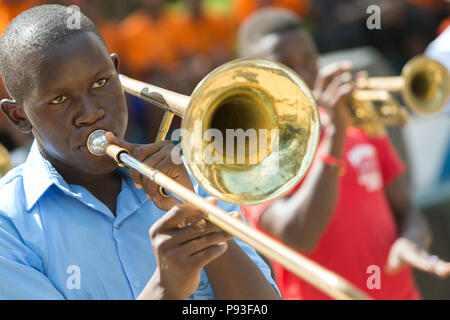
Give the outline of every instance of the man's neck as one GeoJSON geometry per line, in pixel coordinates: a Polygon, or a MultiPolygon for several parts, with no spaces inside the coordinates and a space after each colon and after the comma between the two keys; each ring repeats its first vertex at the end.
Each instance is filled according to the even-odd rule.
{"type": "Polygon", "coordinates": [[[80,170],[62,165],[52,164],[58,172],[68,184],[83,186],[85,188],[90,192],[100,201],[107,206],[114,215],[116,215],[116,201],[121,189],[121,178],[117,171],[114,171],[102,174],[92,174],[81,172],[80,170]]]}

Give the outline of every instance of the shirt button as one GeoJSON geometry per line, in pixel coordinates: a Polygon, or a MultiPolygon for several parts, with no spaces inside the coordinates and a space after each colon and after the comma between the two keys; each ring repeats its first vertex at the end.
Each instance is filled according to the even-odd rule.
{"type": "Polygon", "coordinates": [[[113,227],[115,228],[113,229],[118,230],[120,225],[118,225],[118,224],[113,227]]]}
{"type": "Polygon", "coordinates": [[[140,281],[136,280],[134,280],[133,283],[134,286],[138,288],[142,285],[141,284],[140,281]]]}

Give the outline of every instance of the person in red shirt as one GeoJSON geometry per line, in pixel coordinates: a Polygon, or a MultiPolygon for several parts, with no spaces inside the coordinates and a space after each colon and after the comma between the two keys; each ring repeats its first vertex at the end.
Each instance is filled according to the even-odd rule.
{"type": "MultiPolygon", "coordinates": [[[[288,11],[270,8],[259,11],[246,20],[238,33],[238,50],[240,58],[266,58],[279,61],[295,70],[312,90],[319,105],[323,130],[315,160],[305,178],[285,196],[269,203],[241,208],[245,216],[258,228],[278,238],[321,265],[347,279],[375,299],[420,299],[410,267],[414,267],[441,277],[447,276],[450,272],[450,264],[428,254],[426,250],[431,241],[430,231],[422,214],[412,204],[402,175],[406,169],[387,136],[370,137],[362,130],[351,126],[350,101],[354,81],[345,76],[352,69],[349,61],[328,66],[319,71],[317,66],[318,54],[314,42],[303,26],[298,16],[288,11]]],[[[272,262],[276,280],[284,299],[330,299],[327,295],[311,286],[276,263],[272,262]]]]}

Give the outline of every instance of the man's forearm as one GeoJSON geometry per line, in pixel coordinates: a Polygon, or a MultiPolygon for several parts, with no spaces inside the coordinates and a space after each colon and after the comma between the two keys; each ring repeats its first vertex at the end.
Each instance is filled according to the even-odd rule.
{"type": "Polygon", "coordinates": [[[386,195],[394,216],[394,218],[398,227],[398,231],[399,237],[402,237],[412,241],[416,244],[424,248],[428,248],[431,243],[431,230],[427,221],[422,212],[415,207],[413,202],[410,197],[408,190],[408,183],[405,176],[400,176],[389,185],[386,187],[386,195]]]}
{"type": "Polygon", "coordinates": [[[157,269],[150,280],[148,282],[141,293],[138,297],[137,300],[174,300],[178,298],[174,297],[168,295],[166,290],[160,284],[159,270],[157,269]]]}
{"type": "MultiPolygon", "coordinates": [[[[275,203],[267,209],[260,218],[260,222],[263,228],[275,235],[287,244],[299,250],[306,251],[313,251],[327,225],[334,210],[338,199],[340,178],[337,171],[324,163],[320,161],[314,164],[299,191],[288,199],[275,203]]],[[[345,132],[338,132],[330,136],[328,141],[323,142],[322,152],[337,158],[342,158],[345,139],[345,132]]]]}
{"type": "Polygon", "coordinates": [[[419,246],[425,249],[428,249],[431,243],[432,237],[431,233],[431,229],[427,221],[421,212],[416,208],[412,207],[408,213],[406,214],[402,224],[400,227],[400,237],[402,237],[412,241],[419,246]]]}
{"type": "Polygon", "coordinates": [[[233,239],[228,242],[228,248],[227,252],[210,263],[204,268],[214,293],[216,299],[225,299],[262,300],[266,299],[268,300],[281,299],[273,286],[267,280],[263,273],[258,267],[250,258],[239,246],[233,239]]]}

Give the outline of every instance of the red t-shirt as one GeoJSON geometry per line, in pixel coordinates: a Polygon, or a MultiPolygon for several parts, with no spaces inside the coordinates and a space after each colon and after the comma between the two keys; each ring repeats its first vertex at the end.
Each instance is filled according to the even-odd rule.
{"type": "MultiPolygon", "coordinates": [[[[361,130],[354,128],[348,128],[344,154],[344,159],[346,166],[346,173],[341,177],[338,202],[328,227],[321,238],[315,251],[309,254],[302,254],[346,279],[367,293],[375,299],[421,299],[415,286],[411,270],[407,267],[395,275],[388,275],[384,271],[389,251],[398,235],[392,212],[384,192],[384,188],[406,169],[387,137],[379,138],[370,138],[361,130]],[[380,289],[369,289],[367,284],[369,279],[374,273],[372,265],[380,267],[380,289]]],[[[327,295],[318,290],[285,269],[276,262],[272,261],[275,277],[282,295],[284,299],[331,299],[327,295]]],[[[241,209],[246,218],[259,229],[258,220],[260,215],[270,203],[260,205],[243,207],[241,209]]],[[[300,187],[301,183],[290,192],[294,192],[300,187]]]]}

